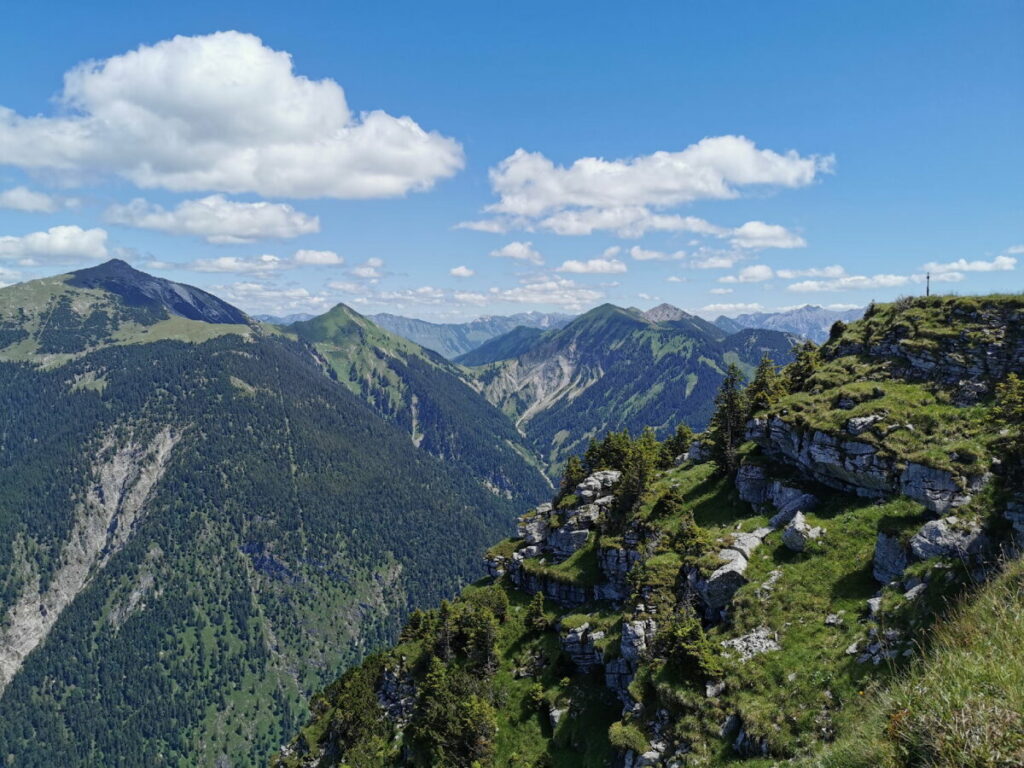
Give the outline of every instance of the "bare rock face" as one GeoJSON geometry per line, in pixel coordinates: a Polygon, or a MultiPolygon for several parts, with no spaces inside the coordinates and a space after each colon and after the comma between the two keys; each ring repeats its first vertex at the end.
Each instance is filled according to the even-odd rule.
{"type": "Polygon", "coordinates": [[[881,454],[877,448],[869,443],[817,430],[804,430],[777,416],[750,420],[747,426],[747,437],[758,443],[767,455],[796,468],[805,476],[824,485],[866,498],[884,498],[903,494],[921,503],[931,511],[943,514],[968,502],[990,479],[987,475],[971,476],[958,476],[948,471],[911,462],[902,468],[893,457],[881,454]]]}
{"type": "Polygon", "coordinates": [[[408,724],[412,717],[415,708],[416,692],[414,684],[406,671],[397,668],[385,667],[375,692],[378,703],[387,718],[400,730],[408,724]]]}
{"type": "Polygon", "coordinates": [[[906,568],[909,561],[907,552],[905,547],[898,537],[882,532],[877,535],[873,561],[873,575],[876,580],[884,584],[899,580],[906,568]]]}
{"type": "Polygon", "coordinates": [[[167,427],[154,437],[147,446],[130,441],[116,446],[113,436],[107,438],[94,463],[94,483],[74,512],[74,523],[69,537],[62,547],[58,566],[45,590],[41,589],[39,575],[34,565],[23,561],[22,568],[29,577],[20,597],[9,609],[0,629],[0,694],[19,670],[26,656],[45,639],[62,612],[125,544],[133,532],[136,523],[145,513],[145,508],[153,490],[163,476],[172,451],[180,436],[167,427]]]}
{"type": "Polygon", "coordinates": [[[738,470],[735,482],[738,493],[741,499],[762,510],[775,511],[769,523],[774,528],[780,528],[789,523],[797,512],[813,509],[819,502],[816,496],[791,483],[771,478],[765,466],[754,462],[745,462],[738,470]]]}
{"type": "Polygon", "coordinates": [[[974,557],[983,553],[990,543],[988,538],[977,523],[962,521],[952,516],[926,523],[921,530],[910,540],[910,548],[914,557],[919,560],[935,557],[948,557],[963,558],[974,557]]]}
{"type": "Polygon", "coordinates": [[[637,619],[630,621],[623,622],[620,645],[622,658],[631,663],[638,664],[640,660],[648,650],[657,630],[657,622],[653,619],[637,619]]]}
{"type": "Polygon", "coordinates": [[[562,649],[580,671],[587,672],[603,664],[604,656],[603,652],[596,644],[605,638],[604,631],[591,631],[589,623],[585,623],[578,627],[570,629],[561,641],[562,649]]]}

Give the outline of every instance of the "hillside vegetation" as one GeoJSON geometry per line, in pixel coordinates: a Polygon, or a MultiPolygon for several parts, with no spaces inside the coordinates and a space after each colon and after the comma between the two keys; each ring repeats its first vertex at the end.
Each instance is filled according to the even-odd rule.
{"type": "Polygon", "coordinates": [[[407,615],[418,606],[433,605],[481,575],[479,552],[511,528],[513,504],[460,465],[417,448],[409,436],[329,375],[329,368],[308,344],[256,323],[209,294],[138,273],[121,262],[0,290],[0,677],[0,756],[6,764],[21,766],[259,765],[294,727],[303,701],[370,650],[395,640],[407,615]]]}
{"type": "Polygon", "coordinates": [[[836,325],[823,348],[805,343],[781,376],[765,361],[744,390],[738,368],[724,372],[709,429],[684,451],[686,429],[661,444],[652,434],[609,433],[567,464],[562,486],[551,502],[521,515],[517,537],[497,543],[487,555],[490,578],[466,589],[458,600],[410,617],[398,646],[353,669],[311,700],[311,720],[271,762],[281,767],[422,765],[469,766],[873,766],[892,768],[1024,765],[1021,628],[1024,573],[1015,556],[1024,534],[1024,500],[1020,483],[1024,443],[1024,305],[1019,296],[976,298],[933,297],[870,307],[863,321],[836,325]]]}

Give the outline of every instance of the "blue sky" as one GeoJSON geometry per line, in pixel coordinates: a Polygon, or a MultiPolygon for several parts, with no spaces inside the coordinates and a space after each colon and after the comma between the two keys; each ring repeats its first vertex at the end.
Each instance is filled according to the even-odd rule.
{"type": "Polygon", "coordinates": [[[213,290],[251,312],[320,312],[341,300],[364,312],[385,311],[445,321],[534,309],[577,312],[603,302],[645,307],[664,301],[707,315],[813,304],[854,306],[923,290],[921,275],[930,269],[937,289],[969,293],[1020,289],[1024,255],[1024,3],[929,2],[518,3],[218,3],[216,7],[128,3],[23,3],[5,8],[0,43],[0,280],[8,283],[121,257],[146,270],[213,290]]]}

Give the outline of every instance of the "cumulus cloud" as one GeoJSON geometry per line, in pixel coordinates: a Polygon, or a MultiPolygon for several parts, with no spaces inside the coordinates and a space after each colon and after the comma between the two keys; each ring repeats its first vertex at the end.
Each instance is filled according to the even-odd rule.
{"type": "Polygon", "coordinates": [[[422,129],[411,117],[395,117],[378,110],[353,114],[341,86],[331,79],[313,80],[295,74],[290,54],[269,48],[253,35],[230,31],[195,37],[180,36],[100,61],[87,61],[66,72],[58,116],[23,116],[0,106],[0,163],[61,174],[72,180],[96,174],[115,174],[142,188],[260,194],[264,196],[358,198],[390,197],[423,190],[463,168],[462,147],[453,139],[422,129]]]}
{"type": "MultiPolygon", "coordinates": [[[[1015,269],[1017,259],[1011,256],[1001,255],[989,261],[982,260],[968,261],[962,258],[956,261],[945,263],[930,262],[922,268],[933,273],[944,274],[955,272],[980,272],[1011,271],[1015,269]]],[[[1011,248],[1009,253],[1015,252],[1011,248]]]]}
{"type": "Polygon", "coordinates": [[[699,311],[703,314],[717,314],[734,315],[761,311],[765,308],[759,303],[716,303],[704,306],[699,311]]]}
{"type": "Polygon", "coordinates": [[[598,290],[580,287],[571,278],[541,277],[522,281],[521,285],[506,289],[492,288],[490,294],[492,300],[504,302],[560,306],[570,310],[578,310],[603,298],[604,294],[598,290]]]}
{"type": "Polygon", "coordinates": [[[280,287],[254,282],[237,282],[229,285],[213,286],[213,290],[220,296],[251,314],[285,314],[293,312],[321,312],[328,308],[330,301],[328,297],[321,293],[314,293],[303,287],[280,287]]]}
{"type": "Polygon", "coordinates": [[[769,149],[760,149],[746,137],[726,135],[706,138],[677,152],[658,151],[650,155],[613,161],[592,157],[579,158],[569,167],[558,166],[543,155],[519,149],[489,172],[492,186],[500,200],[487,208],[495,213],[536,217],[569,207],[606,209],[621,206],[671,206],[703,199],[725,199],[737,197],[741,188],[758,185],[801,187],[812,183],[818,175],[832,170],[833,158],[813,155],[805,157],[792,150],[781,154],[769,149]]]}
{"type": "Polygon", "coordinates": [[[781,269],[776,271],[777,276],[783,279],[794,279],[804,277],[817,277],[834,278],[841,277],[847,274],[845,269],[839,265],[834,265],[821,268],[812,268],[800,270],[790,269],[781,269]]]}
{"type": "Polygon", "coordinates": [[[364,280],[375,282],[384,276],[381,270],[384,264],[382,259],[374,257],[368,259],[362,264],[352,268],[348,273],[355,277],[364,280]]]}
{"type": "Polygon", "coordinates": [[[10,209],[25,212],[52,213],[59,209],[61,205],[57,199],[45,193],[31,190],[22,186],[0,191],[0,208],[10,209]]]}
{"type": "Polygon", "coordinates": [[[698,269],[728,269],[733,267],[741,258],[738,254],[724,253],[713,253],[695,257],[689,262],[689,266],[698,269]]]}
{"type": "Polygon", "coordinates": [[[294,257],[295,264],[305,265],[322,266],[339,265],[344,263],[344,259],[334,251],[326,250],[316,250],[302,249],[295,252],[294,257]]]}
{"type": "Polygon", "coordinates": [[[670,253],[653,250],[644,249],[634,245],[629,251],[630,255],[634,260],[643,261],[656,261],[679,260],[684,259],[687,254],[683,251],[677,251],[670,253]]]}
{"type": "Polygon", "coordinates": [[[138,198],[127,204],[112,205],[106,212],[105,217],[108,222],[180,235],[199,236],[212,243],[247,243],[263,238],[291,238],[320,231],[319,218],[296,211],[291,205],[265,202],[245,203],[230,201],[218,194],[195,200],[183,201],[172,211],[138,198]]]}
{"type": "Polygon", "coordinates": [[[457,291],[453,293],[453,297],[457,303],[481,306],[486,305],[490,300],[488,296],[484,294],[475,292],[457,291]]]}
{"type": "MultiPolygon", "coordinates": [[[[803,281],[789,285],[786,290],[794,292],[821,292],[868,289],[899,287],[914,283],[919,284],[925,282],[926,276],[922,273],[909,275],[887,274],[878,274],[870,276],[858,275],[846,275],[832,279],[803,281]]],[[[931,280],[935,282],[960,282],[966,277],[962,272],[951,271],[932,275],[931,280]]]]}
{"type": "Polygon", "coordinates": [[[774,277],[774,272],[771,267],[764,265],[751,265],[740,270],[737,275],[732,275],[719,278],[719,282],[728,283],[751,283],[762,282],[770,280],[774,277]]]}
{"type": "Polygon", "coordinates": [[[460,265],[449,270],[449,274],[456,277],[463,278],[472,277],[476,272],[464,265],[460,265]]]}
{"type": "Polygon", "coordinates": [[[100,260],[107,257],[107,231],[97,228],[86,230],[74,225],[64,225],[21,236],[8,236],[0,237],[0,259],[18,260],[28,265],[40,261],[59,263],[71,263],[83,260],[100,260]]]}
{"type": "Polygon", "coordinates": [[[623,273],[627,271],[627,267],[622,261],[612,258],[597,258],[584,261],[576,260],[567,260],[555,271],[580,274],[608,274],[623,273]]]}
{"type": "Polygon", "coordinates": [[[737,247],[751,249],[780,248],[784,249],[797,248],[806,246],[806,241],[801,237],[791,232],[782,226],[769,224],[759,221],[749,221],[730,232],[730,242],[737,247]]]}
{"type": "Polygon", "coordinates": [[[287,268],[289,264],[275,255],[269,254],[264,254],[253,257],[247,257],[225,256],[212,259],[201,259],[193,261],[188,265],[189,269],[199,272],[226,273],[251,273],[255,274],[275,272],[287,268]]]}
{"type": "Polygon", "coordinates": [[[537,225],[561,235],[589,235],[596,231],[610,231],[627,238],[641,237],[649,231],[688,232],[706,235],[722,235],[725,230],[697,217],[655,213],[645,207],[616,206],[611,208],[593,208],[564,210],[540,220],[537,225]]]}
{"type": "Polygon", "coordinates": [[[666,278],[666,281],[672,283],[682,283],[687,281],[683,278],[675,275],[673,275],[666,278]]]}
{"type": "Polygon", "coordinates": [[[491,252],[490,255],[497,258],[508,258],[526,261],[539,265],[544,263],[542,255],[534,249],[531,242],[526,242],[514,241],[502,247],[491,252]]]}
{"type": "Polygon", "coordinates": [[[735,289],[729,288],[713,288],[708,292],[715,295],[725,295],[733,293],[735,289]]]}

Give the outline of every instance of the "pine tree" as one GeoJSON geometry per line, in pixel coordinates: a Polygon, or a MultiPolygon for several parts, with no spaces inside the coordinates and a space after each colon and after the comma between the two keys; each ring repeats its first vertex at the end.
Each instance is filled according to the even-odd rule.
{"type": "Polygon", "coordinates": [[[621,510],[628,510],[638,503],[649,484],[660,463],[663,448],[657,441],[651,428],[646,428],[638,439],[632,442],[625,462],[622,468],[623,474],[618,495],[618,505],[621,510]]]}
{"type": "Polygon", "coordinates": [[[738,450],[744,439],[747,408],[745,394],[743,390],[743,374],[735,364],[730,364],[715,401],[716,409],[709,428],[712,456],[720,472],[731,474],[736,471],[738,464],[738,450]]]}
{"type": "Polygon", "coordinates": [[[752,380],[746,391],[747,403],[750,414],[768,409],[780,398],[786,393],[785,381],[779,373],[773,360],[766,354],[763,355],[752,380]]]}
{"type": "Polygon", "coordinates": [[[586,473],[582,462],[578,456],[573,455],[568,458],[564,471],[560,488],[559,499],[573,492],[577,485],[586,479],[586,473]]]}
{"type": "Polygon", "coordinates": [[[539,591],[534,594],[529,605],[526,620],[527,625],[535,630],[540,631],[547,629],[548,625],[544,610],[544,593],[539,591]]]}
{"type": "Polygon", "coordinates": [[[794,361],[784,368],[785,384],[790,392],[799,391],[807,382],[816,371],[820,363],[820,349],[813,341],[808,340],[797,347],[794,361]]]}

